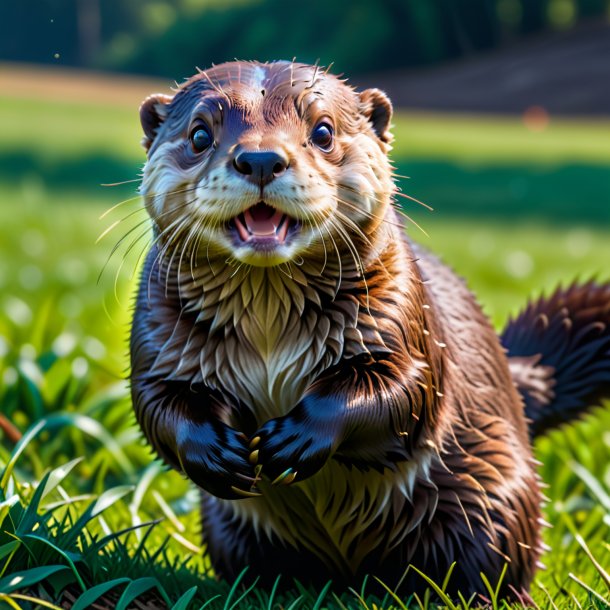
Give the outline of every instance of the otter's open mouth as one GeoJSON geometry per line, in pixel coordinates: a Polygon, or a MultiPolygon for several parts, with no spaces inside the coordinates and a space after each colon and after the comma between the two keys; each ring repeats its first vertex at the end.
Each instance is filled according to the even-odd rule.
{"type": "Polygon", "coordinates": [[[291,234],[295,233],[299,227],[298,221],[284,213],[268,205],[264,201],[260,201],[230,221],[228,227],[234,232],[241,242],[249,243],[254,246],[263,244],[269,246],[284,244],[291,234]]]}

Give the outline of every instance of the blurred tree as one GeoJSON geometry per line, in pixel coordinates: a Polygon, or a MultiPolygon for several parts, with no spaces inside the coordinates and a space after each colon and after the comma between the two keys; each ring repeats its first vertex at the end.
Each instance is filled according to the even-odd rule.
{"type": "Polygon", "coordinates": [[[232,8],[214,7],[195,15],[180,13],[172,25],[161,35],[142,39],[136,51],[117,66],[136,71],[150,72],[152,66],[162,74],[191,74],[194,62],[206,65],[235,58],[289,59],[294,56],[303,61],[335,62],[339,69],[362,72],[432,63],[495,46],[500,40],[500,28],[495,8],[496,0],[470,0],[464,3],[453,0],[386,0],[382,2],[375,0],[310,0],[306,8],[295,3],[288,4],[281,0],[265,0],[256,3],[245,2],[232,8]]]}
{"type": "Polygon", "coordinates": [[[294,56],[303,61],[335,62],[338,69],[355,73],[429,64],[493,48],[514,38],[551,27],[571,27],[575,19],[601,15],[607,11],[608,0],[310,0],[306,5],[277,0],[107,0],[1,0],[2,6],[0,25],[0,59],[115,69],[169,76],[192,74],[195,64],[202,66],[235,58],[290,59],[294,56]],[[570,20],[566,17],[566,2],[570,9],[570,20]]]}
{"type": "Polygon", "coordinates": [[[578,6],[578,16],[587,17],[604,15],[610,8],[610,6],[607,0],[578,0],[577,4],[578,6]]]}
{"type": "Polygon", "coordinates": [[[553,29],[564,30],[573,26],[577,17],[576,0],[549,0],[547,12],[548,22],[553,29]]]}
{"type": "Polygon", "coordinates": [[[79,57],[82,64],[88,64],[94,59],[99,52],[101,43],[101,25],[100,4],[99,0],[77,0],[76,8],[77,10],[78,35],[79,57]]]}
{"type": "Polygon", "coordinates": [[[62,10],[59,15],[53,4],[59,4],[50,0],[40,2],[34,2],[30,0],[25,0],[21,2],[2,2],[2,17],[0,21],[0,57],[7,59],[46,63],[53,62],[57,53],[67,64],[76,64],[78,60],[77,50],[72,42],[75,38],[76,22],[74,11],[62,10]]]}
{"type": "Polygon", "coordinates": [[[521,32],[527,34],[543,30],[546,24],[547,6],[547,0],[521,0],[521,32]]]}

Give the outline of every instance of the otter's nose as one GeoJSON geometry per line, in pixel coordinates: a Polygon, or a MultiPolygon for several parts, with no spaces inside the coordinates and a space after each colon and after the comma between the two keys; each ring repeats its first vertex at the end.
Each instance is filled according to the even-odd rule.
{"type": "Polygon", "coordinates": [[[276,151],[241,151],[234,158],[233,165],[238,172],[246,176],[248,180],[260,185],[264,185],[268,183],[285,172],[289,165],[289,162],[285,155],[276,151]]]}

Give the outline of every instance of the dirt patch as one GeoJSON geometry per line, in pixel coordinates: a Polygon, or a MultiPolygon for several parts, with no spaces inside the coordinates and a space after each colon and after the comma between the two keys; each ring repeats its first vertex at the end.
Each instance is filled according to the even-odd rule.
{"type": "Polygon", "coordinates": [[[117,105],[135,107],[148,95],[155,92],[170,92],[170,88],[175,86],[175,82],[152,79],[136,76],[109,74],[51,66],[35,66],[26,64],[0,63],[0,89],[2,97],[25,98],[34,98],[41,97],[47,100],[67,101],[71,100],[80,102],[117,105]]]}
{"type": "Polygon", "coordinates": [[[396,107],[448,111],[520,114],[533,107],[539,107],[550,114],[578,116],[610,116],[610,23],[603,21],[582,24],[567,32],[541,35],[483,56],[477,56],[425,70],[395,71],[349,79],[359,86],[375,86],[383,89],[390,95],[396,107]]]}

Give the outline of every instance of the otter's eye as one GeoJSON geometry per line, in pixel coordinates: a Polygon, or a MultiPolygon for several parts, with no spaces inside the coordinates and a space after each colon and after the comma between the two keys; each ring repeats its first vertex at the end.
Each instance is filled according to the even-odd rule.
{"type": "Polygon", "coordinates": [[[212,136],[210,132],[206,127],[202,126],[198,126],[192,131],[191,136],[191,141],[193,149],[196,153],[200,153],[205,151],[207,149],[213,144],[213,140],[212,136]]]}
{"type": "Polygon", "coordinates": [[[329,152],[333,149],[334,137],[333,130],[330,124],[322,122],[315,127],[311,135],[311,142],[325,152],[329,152]]]}

